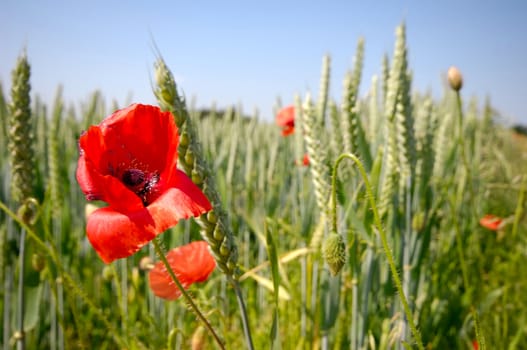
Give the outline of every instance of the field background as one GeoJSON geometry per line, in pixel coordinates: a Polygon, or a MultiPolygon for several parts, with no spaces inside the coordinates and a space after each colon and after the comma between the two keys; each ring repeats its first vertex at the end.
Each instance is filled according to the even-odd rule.
{"type": "MultiPolygon", "coordinates": [[[[324,215],[330,202],[319,199],[330,186],[330,173],[339,154],[355,152],[364,164],[382,215],[383,223],[412,312],[427,349],[472,349],[477,329],[489,349],[527,349],[525,276],[527,222],[523,214],[525,205],[527,142],[524,136],[497,123],[498,113],[488,100],[456,94],[445,81],[445,91],[439,99],[411,90],[412,73],[407,61],[404,28],[400,26],[393,55],[373,79],[362,77],[363,43],[358,41],[353,68],[346,77],[332,77],[330,57],[324,57],[319,92],[296,96],[297,122],[294,136],[282,137],[278,125],[246,113],[241,105],[226,110],[198,109],[187,99],[187,107],[228,214],[239,252],[240,280],[256,350],[279,346],[285,349],[404,349],[402,339],[414,345],[377,230],[363,180],[349,159],[341,163],[337,185],[338,231],[346,243],[347,259],[340,274],[332,278],[321,255],[320,244],[330,232],[329,217],[324,215]],[[478,220],[488,213],[505,218],[505,224],[497,233],[480,226],[478,220]],[[329,79],[344,80],[343,98],[336,102],[326,95],[329,79]],[[280,262],[269,266],[269,251],[276,250],[280,262]],[[280,292],[277,300],[271,289],[279,274],[280,292]],[[359,85],[369,85],[367,96],[358,98],[359,85]],[[306,151],[311,159],[311,166],[300,165],[306,151]],[[278,313],[277,334],[271,332],[276,309],[278,313]]],[[[49,249],[45,249],[29,236],[25,250],[26,349],[186,349],[203,341],[203,349],[214,348],[212,341],[183,301],[168,302],[155,298],[147,286],[146,273],[138,268],[142,256],[156,257],[151,246],[129,258],[104,266],[85,237],[86,201],[74,179],[78,156],[77,141],[80,133],[120,107],[96,92],[87,101],[65,101],[59,86],[54,104],[46,105],[32,92],[30,128],[33,138],[17,142],[30,144],[34,152],[31,192],[38,204],[38,218],[30,229],[49,249]]],[[[0,270],[3,329],[0,340],[6,350],[15,345],[17,299],[16,286],[21,277],[18,266],[21,227],[3,209],[0,213],[1,256],[0,270]]],[[[193,296],[230,349],[245,347],[238,306],[232,289],[218,269],[207,282],[190,288],[193,296]]],[[[14,212],[19,208],[12,200],[8,140],[12,136],[9,106],[14,96],[0,88],[0,201],[14,212]]],[[[167,231],[161,238],[171,248],[201,238],[197,224],[191,219],[167,231]]],[[[283,106],[278,99],[275,111],[283,106]]]]}

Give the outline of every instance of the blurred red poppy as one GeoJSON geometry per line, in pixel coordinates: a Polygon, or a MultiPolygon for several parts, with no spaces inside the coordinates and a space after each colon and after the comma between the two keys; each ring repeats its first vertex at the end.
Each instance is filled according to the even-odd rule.
{"type": "Polygon", "coordinates": [[[308,154],[306,153],[303,158],[301,162],[297,160],[296,162],[295,160],[295,165],[300,166],[298,165],[309,166],[310,164],[310,162],[308,154]]]}
{"type": "Polygon", "coordinates": [[[289,106],[284,108],[279,111],[276,117],[276,123],[283,128],[282,130],[282,134],[283,136],[287,136],[293,133],[294,133],[294,128],[295,110],[294,106],[289,106]]]}
{"type": "Polygon", "coordinates": [[[496,231],[502,227],[503,220],[504,219],[491,214],[488,214],[483,217],[479,220],[480,225],[490,230],[496,231]]]}
{"type": "Polygon", "coordinates": [[[473,340],[472,343],[473,350],[478,350],[479,348],[479,344],[477,340],[473,340]]]}
{"type": "MultiPolygon", "coordinates": [[[[204,241],[197,241],[171,250],[166,256],[169,264],[180,282],[185,289],[189,288],[193,283],[206,281],[213,271],[216,265],[213,257],[209,251],[208,244],[204,241]]],[[[149,280],[150,288],[156,296],[169,300],[175,300],[182,294],[170,276],[165,266],[162,262],[158,262],[149,273],[149,280]]]]}
{"type": "Polygon", "coordinates": [[[309,166],[310,164],[310,162],[308,154],[306,153],[303,158],[303,165],[305,166],[309,166]]]}
{"type": "Polygon", "coordinates": [[[161,111],[158,107],[138,104],[134,104],[112,114],[96,126],[91,126],[88,131],[82,134],[79,141],[80,155],[76,174],[77,180],[87,200],[101,200],[107,202],[109,206],[95,210],[87,219],[87,236],[93,247],[105,263],[134,254],[157,235],[177,224],[178,220],[200,215],[210,210],[211,206],[208,200],[198,187],[181,171],[176,166],[178,141],[178,131],[171,113],[161,111]]]}

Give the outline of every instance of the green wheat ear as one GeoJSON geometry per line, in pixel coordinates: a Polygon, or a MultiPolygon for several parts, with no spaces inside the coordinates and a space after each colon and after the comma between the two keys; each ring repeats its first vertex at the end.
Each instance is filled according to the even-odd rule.
{"type": "Polygon", "coordinates": [[[33,138],[32,132],[30,102],[30,66],[24,53],[19,57],[15,68],[12,73],[12,90],[11,88],[12,101],[9,107],[9,132],[8,149],[10,154],[11,176],[11,194],[14,201],[19,203],[32,196],[34,159],[32,144],[33,138]]]}
{"type": "Polygon", "coordinates": [[[327,154],[325,145],[321,142],[322,129],[317,121],[315,111],[311,99],[310,94],[306,95],[301,115],[304,138],[310,162],[310,168],[314,185],[317,204],[324,216],[328,214],[327,202],[329,198],[330,191],[329,174],[329,168],[326,163],[326,158],[327,154]]]}
{"type": "Polygon", "coordinates": [[[195,219],[201,227],[200,235],[207,241],[218,266],[223,273],[235,279],[237,278],[237,266],[238,252],[231,229],[227,213],[223,208],[214,178],[205,159],[193,124],[188,112],[184,99],[178,94],[176,84],[172,74],[163,60],[159,58],[156,64],[155,78],[157,85],[155,94],[162,109],[170,111],[174,116],[180,135],[180,142],[178,150],[178,159],[185,172],[207,197],[211,203],[213,210],[195,219]]]}
{"type": "Polygon", "coordinates": [[[326,111],[328,100],[329,88],[331,69],[331,58],[329,55],[325,55],[323,58],[320,83],[318,100],[317,101],[317,116],[319,120],[321,126],[324,127],[326,123],[326,111]]]}
{"type": "Polygon", "coordinates": [[[354,67],[352,71],[347,73],[344,80],[343,95],[341,109],[342,107],[342,121],[341,119],[345,152],[351,153],[352,152],[357,153],[358,148],[359,136],[362,127],[359,119],[358,106],[358,96],[362,73],[364,54],[364,39],[360,38],[357,44],[356,52],[354,58],[354,67]]]}

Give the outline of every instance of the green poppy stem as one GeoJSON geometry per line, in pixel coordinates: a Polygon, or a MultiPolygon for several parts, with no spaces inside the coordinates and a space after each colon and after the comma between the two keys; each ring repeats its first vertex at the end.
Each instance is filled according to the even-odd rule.
{"type": "Polygon", "coordinates": [[[163,263],[167,270],[170,276],[186,300],[188,304],[192,310],[196,315],[203,323],[207,330],[209,331],[220,348],[220,349],[224,350],[225,348],[224,343],[214,330],[211,325],[195,303],[192,298],[187,292],[175,274],[169,263],[157,238],[152,241],[153,245],[158,256],[163,263]]]}
{"type": "Polygon", "coordinates": [[[332,198],[333,202],[332,215],[332,225],[334,229],[336,226],[336,202],[335,198],[336,186],[336,169],[340,163],[344,158],[348,158],[352,160],[358,168],[365,185],[366,192],[369,199],[374,218],[374,223],[379,233],[383,247],[391,272],[393,280],[402,303],[404,312],[410,326],[412,334],[417,345],[420,350],[424,350],[424,348],[420,333],[416,326],[404,291],[402,285],[392,253],[389,247],[387,237],[381,222],[377,206],[369,180],[364,167],[362,163],[357,156],[351,153],[344,153],[337,158],[333,172],[333,181],[332,198]]]}

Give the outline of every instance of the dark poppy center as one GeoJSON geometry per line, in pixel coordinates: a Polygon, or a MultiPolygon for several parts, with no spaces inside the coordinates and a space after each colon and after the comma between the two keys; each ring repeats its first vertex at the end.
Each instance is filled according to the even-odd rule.
{"type": "Polygon", "coordinates": [[[145,174],[142,170],[136,169],[129,169],[124,172],[122,176],[122,180],[124,184],[130,187],[134,187],[141,184],[145,181],[145,174]]]}
{"type": "Polygon", "coordinates": [[[127,187],[140,197],[142,201],[145,206],[149,205],[157,196],[156,193],[158,192],[156,185],[159,181],[159,174],[156,172],[151,173],[142,171],[142,170],[134,168],[125,170],[122,175],[121,180],[127,187]]]}

